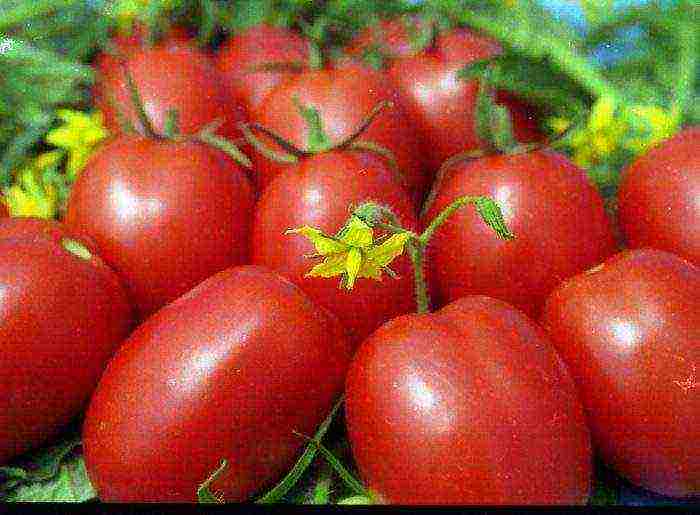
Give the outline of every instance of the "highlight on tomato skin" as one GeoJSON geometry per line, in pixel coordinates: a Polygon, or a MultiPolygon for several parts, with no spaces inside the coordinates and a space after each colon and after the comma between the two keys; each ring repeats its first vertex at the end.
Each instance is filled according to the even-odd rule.
{"type": "Polygon", "coordinates": [[[116,274],[65,226],[56,222],[26,218],[14,218],[0,222],[0,326],[1,353],[0,358],[0,410],[2,421],[0,425],[0,464],[50,441],[84,409],[110,357],[132,329],[133,311],[125,291],[116,274]]]}
{"type": "Polygon", "coordinates": [[[395,504],[586,504],[591,486],[592,463],[590,435],[572,378],[543,331],[521,312],[503,302],[487,297],[465,297],[430,315],[405,315],[389,321],[362,343],[354,358],[346,382],[346,416],[352,452],[366,485],[380,501],[395,504]]]}
{"type": "Polygon", "coordinates": [[[700,153],[700,126],[685,128],[670,139],[661,143],[636,160],[623,172],[618,194],[619,220],[629,248],[651,247],[671,252],[687,259],[700,266],[700,212],[700,153]]]}
{"type": "Polygon", "coordinates": [[[513,241],[502,241],[470,210],[459,211],[436,232],[428,248],[429,266],[435,275],[438,296],[443,304],[467,295],[487,295],[509,302],[534,318],[538,317],[547,295],[563,280],[601,262],[617,250],[617,244],[601,197],[584,172],[562,155],[545,149],[526,153],[492,155],[479,159],[462,161],[447,169],[444,178],[437,187],[437,196],[422,221],[430,220],[453,200],[463,195],[484,195],[493,198],[500,207],[507,225],[515,236],[513,241]]]}
{"type": "Polygon", "coordinates": [[[233,267],[214,275],[149,318],[128,339],[110,363],[91,402],[83,430],[86,467],[101,499],[107,502],[195,502],[197,488],[225,458],[229,466],[212,486],[229,502],[245,501],[268,486],[289,470],[307,442],[296,433],[312,435],[341,393],[352,350],[343,328],[333,316],[315,304],[287,279],[261,266],[233,267]]]}
{"type": "Polygon", "coordinates": [[[548,298],[541,321],[568,367],[578,387],[597,450],[608,464],[632,483],[668,496],[681,497],[700,495],[700,449],[697,444],[700,421],[698,369],[700,361],[700,270],[689,262],[667,252],[647,248],[620,252],[599,266],[565,281],[548,298]]]}
{"type": "Polygon", "coordinates": [[[67,225],[90,236],[98,247],[100,255],[120,275],[142,319],[187,291],[211,275],[231,266],[248,263],[250,230],[254,206],[253,190],[243,170],[223,153],[206,145],[190,141],[168,141],[135,136],[123,136],[106,145],[95,155],[74,185],[68,201],[66,220],[67,225]]]}

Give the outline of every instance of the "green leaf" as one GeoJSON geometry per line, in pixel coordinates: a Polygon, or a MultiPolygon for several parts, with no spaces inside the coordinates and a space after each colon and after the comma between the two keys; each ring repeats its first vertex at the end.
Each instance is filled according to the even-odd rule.
{"type": "MultiPolygon", "coordinates": [[[[265,504],[279,502],[297,483],[304,473],[315,459],[318,448],[314,443],[309,443],[301,456],[286,476],[274,487],[255,502],[265,504]]],[[[341,406],[344,401],[344,397],[341,397],[337,402],[329,414],[319,427],[312,441],[318,442],[322,441],[341,406]]]]}
{"type": "Polygon", "coordinates": [[[501,239],[508,240],[514,239],[515,237],[506,224],[501,210],[498,204],[492,199],[488,197],[477,197],[474,202],[477,212],[482,219],[501,239]]]}
{"type": "Polygon", "coordinates": [[[227,460],[223,459],[219,467],[214,471],[211,474],[197,489],[197,496],[199,504],[220,504],[225,502],[222,495],[211,490],[211,485],[226,469],[228,465],[227,460]]]}
{"type": "Polygon", "coordinates": [[[82,502],[95,499],[97,495],[88,478],[83,459],[81,455],[75,452],[80,444],[79,438],[74,437],[48,448],[40,450],[25,458],[27,465],[0,467],[0,499],[9,502],[82,502]]]}
{"type": "Polygon", "coordinates": [[[315,107],[302,104],[298,98],[294,96],[293,101],[302,117],[303,117],[307,125],[307,150],[314,152],[322,152],[329,149],[334,145],[325,132],[319,111],[315,107]]]}

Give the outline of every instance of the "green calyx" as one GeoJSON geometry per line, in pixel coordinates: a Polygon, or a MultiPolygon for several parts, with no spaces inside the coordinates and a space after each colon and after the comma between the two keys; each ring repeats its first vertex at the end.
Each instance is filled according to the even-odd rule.
{"type": "Polygon", "coordinates": [[[380,113],[386,109],[393,107],[393,103],[389,101],[379,102],[362,122],[355,131],[339,142],[333,142],[324,129],[322,116],[316,107],[302,103],[296,96],[292,100],[306,124],[307,130],[307,139],[305,148],[301,148],[274,132],[259,124],[241,124],[240,128],[247,142],[251,144],[255,149],[270,160],[280,163],[292,164],[305,157],[336,150],[359,150],[372,152],[384,158],[393,171],[400,173],[396,159],[391,151],[371,141],[361,139],[361,137],[380,113]],[[273,149],[258,137],[255,133],[262,133],[282,150],[273,149]]]}

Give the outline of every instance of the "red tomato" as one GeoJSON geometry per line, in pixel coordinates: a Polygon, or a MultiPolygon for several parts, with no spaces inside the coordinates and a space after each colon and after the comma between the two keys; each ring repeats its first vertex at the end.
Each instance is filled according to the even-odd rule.
{"type": "Polygon", "coordinates": [[[7,206],[4,201],[3,199],[1,202],[0,200],[0,217],[9,217],[10,215],[9,210],[7,206]]]}
{"type": "Polygon", "coordinates": [[[87,471],[102,501],[195,501],[197,486],[226,458],[230,467],[213,486],[229,501],[244,501],[288,470],[305,442],[294,431],[311,435],[330,410],[335,397],[341,393],[352,350],[339,323],[305,296],[296,286],[271,271],[251,266],[228,269],[212,277],[153,316],[135,331],[111,362],[90,404],[83,431],[87,471]]]}
{"type": "Polygon", "coordinates": [[[380,282],[369,279],[359,279],[352,291],[338,288],[337,279],[303,277],[317,261],[304,257],[315,252],[314,247],[307,239],[297,235],[284,235],[285,230],[309,225],[332,235],[341,228],[350,214],[350,208],[369,200],[390,206],[395,212],[404,226],[415,228],[417,224],[414,208],[405,191],[382,161],[370,154],[359,152],[331,152],[312,157],[279,175],[265,191],[257,204],[252,236],[252,259],[254,263],[270,267],[293,281],[315,301],[336,315],[350,332],[353,340],[358,343],[384,322],[395,316],[415,310],[413,275],[409,258],[405,255],[397,259],[391,266],[401,279],[385,278],[380,282]]]}
{"type": "Polygon", "coordinates": [[[484,294],[507,301],[532,316],[537,316],[548,294],[562,281],[600,262],[615,252],[615,240],[600,197],[583,172],[564,157],[551,151],[542,150],[526,154],[497,155],[457,164],[448,171],[426,218],[425,224],[457,198],[466,195],[487,195],[499,204],[507,224],[516,237],[513,241],[501,241],[471,208],[463,208],[452,216],[436,233],[429,246],[430,262],[442,300],[448,302],[469,294],[484,294]]]}
{"type": "MultiPolygon", "coordinates": [[[[383,101],[395,101],[395,91],[380,73],[358,67],[350,67],[337,70],[310,71],[296,76],[284,82],[268,96],[261,108],[252,114],[252,120],[269,129],[302,149],[308,149],[308,138],[307,124],[299,111],[295,98],[303,105],[316,108],[320,114],[325,131],[332,141],[340,142],[356,131],[373,109],[383,101]]],[[[374,142],[392,151],[412,193],[421,199],[429,180],[422,167],[421,150],[409,122],[400,106],[395,103],[376,117],[361,139],[374,142]]],[[[264,189],[276,175],[289,166],[256,156],[255,164],[260,190],[264,189]]]]}
{"type": "Polygon", "coordinates": [[[246,263],[248,258],[249,233],[254,201],[252,189],[242,170],[222,153],[207,146],[191,142],[167,142],[138,137],[123,137],[103,147],[91,161],[75,183],[68,202],[66,220],[68,225],[89,235],[97,244],[101,255],[122,277],[142,317],[146,316],[190,289],[209,276],[232,265],[246,263]]]}
{"type": "Polygon", "coordinates": [[[362,344],[352,363],[346,385],[346,413],[351,447],[360,471],[372,492],[383,502],[406,504],[583,504],[588,499],[592,467],[590,437],[574,383],[541,328],[508,304],[486,297],[465,297],[433,314],[399,316],[380,328],[362,344]]]}
{"type": "Polygon", "coordinates": [[[345,53],[356,58],[361,58],[366,51],[377,50],[384,57],[392,59],[410,57],[417,53],[415,45],[412,41],[412,31],[416,32],[417,37],[421,32],[429,29],[424,19],[418,16],[409,15],[392,19],[382,19],[368,27],[357,35],[345,49],[345,53]]]}
{"type": "Polygon", "coordinates": [[[251,71],[250,68],[266,64],[287,64],[307,66],[309,59],[309,42],[302,36],[286,28],[264,25],[252,26],[243,32],[232,37],[219,48],[216,62],[217,66],[231,97],[247,110],[251,111],[260,107],[267,95],[293,71],[251,71]]]}
{"type": "Polygon", "coordinates": [[[0,358],[0,412],[2,416],[0,427],[0,464],[45,442],[56,435],[86,404],[111,355],[131,329],[131,310],[126,294],[117,277],[96,255],[76,253],[70,250],[70,240],[58,235],[69,235],[70,231],[55,223],[41,223],[25,217],[0,222],[0,339],[3,343],[0,358]]]}
{"type": "Polygon", "coordinates": [[[662,251],[643,249],[620,253],[594,269],[570,279],[555,290],[547,301],[542,320],[577,383],[596,445],[605,461],[634,483],[666,495],[683,496],[700,494],[700,447],[697,443],[700,423],[700,384],[697,380],[700,359],[700,269],[673,255],[662,251]]]}
{"type": "MultiPolygon", "coordinates": [[[[424,142],[432,172],[436,171],[446,159],[458,153],[477,149],[482,145],[475,131],[475,106],[479,85],[474,81],[464,81],[457,78],[456,73],[466,65],[476,60],[492,57],[502,52],[500,46],[495,42],[465,29],[458,29],[438,36],[434,46],[416,54],[412,51],[405,23],[399,19],[384,22],[372,32],[359,35],[359,43],[353,44],[351,52],[357,53],[363,41],[373,40],[391,54],[397,56],[389,66],[388,73],[398,91],[400,101],[424,142]]],[[[513,120],[516,138],[520,141],[535,141],[541,139],[532,110],[509,95],[501,93],[497,101],[506,105],[510,109],[513,120]]]]}
{"type": "MultiPolygon", "coordinates": [[[[142,99],[145,110],[156,130],[162,134],[169,109],[178,110],[180,129],[185,134],[195,133],[207,125],[218,120],[224,122],[218,132],[224,136],[237,137],[239,133],[236,125],[243,120],[242,111],[229,97],[210,57],[197,47],[193,42],[189,43],[178,32],[173,38],[151,48],[140,47],[131,40],[122,41],[119,45],[125,55],[124,63],[132,77],[142,99]]],[[[95,90],[95,106],[104,113],[105,124],[111,132],[120,133],[119,117],[122,112],[141,133],[143,128],[136,114],[123,70],[119,59],[112,56],[105,56],[97,63],[98,81],[95,90]]]]}
{"type": "Polygon", "coordinates": [[[634,162],[623,175],[619,191],[619,220],[629,246],[635,248],[648,246],[672,252],[700,265],[700,142],[700,127],[692,127],[682,131],[673,138],[662,143],[634,162]]]}

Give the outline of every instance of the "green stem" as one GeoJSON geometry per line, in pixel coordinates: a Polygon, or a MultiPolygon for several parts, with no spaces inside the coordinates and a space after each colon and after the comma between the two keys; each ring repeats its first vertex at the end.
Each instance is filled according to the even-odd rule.
{"type": "Polygon", "coordinates": [[[414,271],[415,295],[416,295],[417,313],[424,314],[430,312],[430,298],[425,277],[424,270],[425,245],[418,239],[409,240],[408,247],[409,255],[411,259],[414,271]]]}
{"type": "Polygon", "coordinates": [[[678,77],[674,89],[674,95],[672,109],[682,117],[689,103],[693,93],[697,74],[698,62],[697,49],[700,32],[694,23],[683,23],[677,30],[678,43],[680,48],[680,53],[678,65],[678,77]]]}

